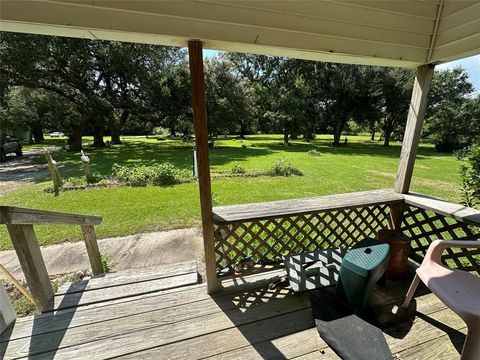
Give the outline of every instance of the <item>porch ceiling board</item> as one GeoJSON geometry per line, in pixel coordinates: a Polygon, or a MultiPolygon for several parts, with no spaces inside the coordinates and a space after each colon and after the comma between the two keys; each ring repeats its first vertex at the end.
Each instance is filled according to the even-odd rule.
{"type": "Polygon", "coordinates": [[[480,52],[480,43],[478,39],[480,20],[480,7],[474,2],[456,2],[449,0],[444,1],[444,13],[446,23],[443,27],[441,17],[436,42],[431,42],[440,1],[283,1],[275,2],[262,0],[258,1],[143,1],[27,0],[5,0],[0,3],[1,30],[98,39],[116,40],[179,46],[186,46],[189,39],[200,39],[205,48],[337,62],[376,65],[415,67],[426,62],[431,43],[442,47],[431,51],[433,61],[438,62],[480,52]]]}

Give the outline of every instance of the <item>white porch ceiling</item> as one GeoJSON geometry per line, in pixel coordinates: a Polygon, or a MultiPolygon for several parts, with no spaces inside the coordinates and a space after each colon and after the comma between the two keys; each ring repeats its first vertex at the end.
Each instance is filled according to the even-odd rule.
{"type": "Polygon", "coordinates": [[[270,1],[266,0],[236,1],[231,0],[217,1],[110,0],[96,1],[74,0],[1,0],[0,5],[0,30],[99,39],[127,41],[178,46],[186,46],[189,39],[202,39],[205,48],[221,50],[283,56],[316,60],[362,64],[413,67],[427,63],[441,63],[480,53],[480,1],[445,0],[375,1],[362,0],[354,1],[337,0],[329,1],[270,1]]]}

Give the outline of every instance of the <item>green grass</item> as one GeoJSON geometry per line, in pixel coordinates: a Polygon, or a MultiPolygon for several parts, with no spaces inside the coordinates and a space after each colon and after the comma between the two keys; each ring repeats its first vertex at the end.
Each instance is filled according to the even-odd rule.
{"type": "MultiPolygon", "coordinates": [[[[216,205],[224,205],[313,196],[393,187],[400,153],[401,143],[393,143],[390,148],[384,148],[380,142],[372,142],[363,136],[349,136],[348,147],[331,147],[331,135],[321,135],[313,142],[294,141],[291,146],[283,146],[280,135],[258,135],[242,140],[230,138],[216,140],[216,147],[210,150],[211,171],[230,171],[234,165],[239,165],[247,171],[267,171],[277,159],[286,159],[303,172],[304,176],[282,177],[255,177],[213,178],[212,185],[216,205]],[[316,150],[316,156],[309,154],[310,150],[316,150]]],[[[1,204],[60,211],[102,215],[105,221],[96,228],[98,237],[120,236],[140,232],[192,226],[198,226],[200,221],[199,212],[198,185],[194,182],[165,187],[94,189],[63,192],[57,197],[42,191],[51,184],[43,182],[10,193],[0,198],[1,204]]],[[[183,169],[192,170],[192,144],[176,140],[158,140],[154,138],[125,137],[124,144],[100,150],[87,150],[92,170],[109,177],[113,163],[128,165],[139,164],[149,165],[168,161],[183,169]]],[[[460,163],[452,155],[436,153],[431,144],[422,144],[419,151],[411,190],[436,196],[453,201],[459,201],[460,193],[458,172],[460,163]]],[[[37,234],[41,244],[80,240],[80,228],[69,226],[49,226],[37,226],[37,234]]],[[[64,177],[82,176],[82,167],[78,153],[54,152],[54,157],[62,166],[61,171],[64,177]]],[[[0,228],[0,249],[11,248],[10,241],[4,228],[0,228]]]]}
{"type": "Polygon", "coordinates": [[[43,143],[39,144],[28,144],[28,142],[22,141],[22,146],[24,150],[32,150],[41,149],[44,147],[56,146],[60,147],[66,143],[67,137],[57,138],[52,138],[48,136],[45,136],[45,139],[43,143]]]}

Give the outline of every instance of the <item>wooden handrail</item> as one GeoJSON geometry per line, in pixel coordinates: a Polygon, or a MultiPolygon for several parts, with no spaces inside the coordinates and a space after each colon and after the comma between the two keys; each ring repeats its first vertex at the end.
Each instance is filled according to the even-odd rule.
{"type": "Polygon", "coordinates": [[[478,226],[480,223],[480,211],[463,205],[449,202],[441,199],[417,193],[410,192],[410,193],[404,195],[405,203],[423,209],[432,211],[438,214],[456,219],[458,221],[478,226]]]}
{"type": "Polygon", "coordinates": [[[52,306],[52,300],[54,296],[53,290],[36,236],[32,225],[47,224],[81,225],[83,239],[85,243],[93,274],[95,275],[103,272],[103,268],[94,229],[94,225],[99,225],[102,221],[102,217],[96,216],[73,214],[7,206],[0,206],[0,224],[5,224],[7,228],[25,277],[30,288],[32,297],[38,310],[43,312],[49,310],[52,306]]]}
{"type": "Polygon", "coordinates": [[[293,199],[260,203],[213,207],[213,219],[216,224],[229,223],[243,221],[281,217],[292,215],[336,210],[366,206],[370,205],[403,203],[404,200],[403,195],[398,193],[393,190],[375,190],[367,191],[314,197],[299,199],[293,199]]]}
{"type": "Polygon", "coordinates": [[[6,206],[0,206],[0,224],[25,225],[48,224],[81,225],[99,225],[102,221],[102,217],[98,216],[74,214],[34,209],[6,206]]]}

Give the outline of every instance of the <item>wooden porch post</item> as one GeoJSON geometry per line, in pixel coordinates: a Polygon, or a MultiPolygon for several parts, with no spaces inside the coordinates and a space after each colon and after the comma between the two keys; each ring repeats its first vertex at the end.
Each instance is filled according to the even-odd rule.
{"type": "Polygon", "coordinates": [[[52,287],[36,236],[32,225],[20,225],[8,224],[7,227],[9,233],[20,264],[27,282],[30,288],[31,295],[35,300],[37,309],[42,312],[52,308],[52,301],[54,294],[52,287]]]}
{"type": "Polygon", "coordinates": [[[417,151],[424,119],[427,102],[427,96],[431,83],[434,70],[434,65],[423,65],[418,67],[412,93],[406,128],[404,136],[396,182],[395,187],[396,191],[402,193],[408,193],[410,186],[417,151]]]}
{"type": "Polygon", "coordinates": [[[217,278],[216,271],[214,244],[214,235],[211,184],[209,162],[208,137],[207,121],[205,97],[205,84],[203,62],[202,42],[197,40],[188,41],[190,74],[192,90],[192,102],[196,148],[201,211],[205,258],[207,283],[207,287],[208,293],[212,293],[220,289],[217,278]]]}

